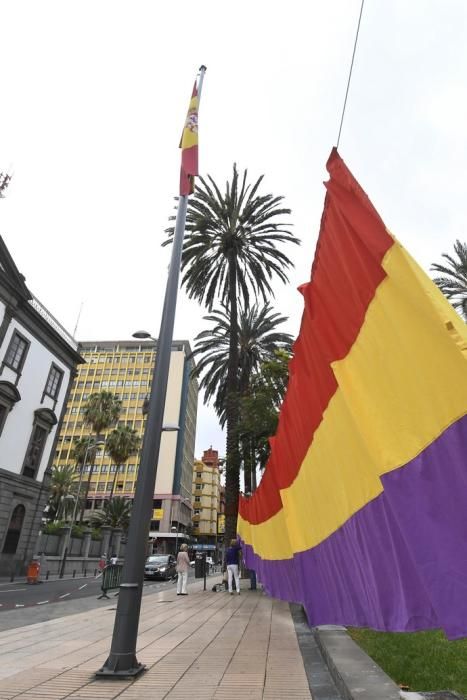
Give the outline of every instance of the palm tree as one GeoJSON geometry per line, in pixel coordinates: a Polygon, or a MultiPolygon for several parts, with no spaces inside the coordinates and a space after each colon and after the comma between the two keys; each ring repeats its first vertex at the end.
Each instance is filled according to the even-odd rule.
{"type": "MultiPolygon", "coordinates": [[[[88,461],[93,464],[97,448],[96,444],[96,440],[94,436],[89,435],[75,438],[72,451],[71,452],[71,458],[74,460],[79,472],[79,480],[76,486],[77,492],[76,498],[83,504],[83,498],[81,492],[81,483],[83,476],[83,471],[86,465],[84,464],[88,461]]],[[[84,507],[85,505],[85,498],[84,500],[84,507]]]]}
{"type": "Polygon", "coordinates": [[[442,257],[448,262],[445,264],[434,263],[430,269],[443,275],[434,279],[434,281],[446,297],[452,301],[454,308],[461,310],[465,320],[467,320],[467,244],[463,243],[458,239],[454,244],[454,251],[457,259],[451,255],[443,252],[442,257]]]}
{"type": "MultiPolygon", "coordinates": [[[[238,345],[238,394],[240,398],[247,393],[252,373],[258,372],[260,365],[268,359],[272,358],[277,350],[291,351],[292,338],[289,334],[276,331],[277,326],[285,322],[287,318],[274,311],[269,303],[262,305],[256,303],[247,310],[240,308],[239,316],[238,345]]],[[[196,377],[203,374],[199,387],[203,389],[205,404],[214,397],[214,406],[223,427],[226,420],[226,392],[229,358],[229,345],[230,325],[228,312],[217,310],[204,319],[215,323],[214,327],[200,333],[195,340],[196,346],[193,354],[201,357],[195,372],[196,377]]],[[[246,492],[251,492],[252,488],[251,478],[254,467],[250,449],[240,434],[239,434],[246,492]]]]}
{"type": "Polygon", "coordinates": [[[96,511],[91,518],[91,523],[93,527],[99,527],[103,525],[109,525],[115,528],[120,526],[124,530],[128,529],[131,511],[131,502],[121,497],[118,496],[109,501],[104,502],[102,511],[96,511]]]}
{"type": "MultiPolygon", "coordinates": [[[[288,281],[286,273],[292,262],[276,246],[286,243],[299,243],[280,217],[290,214],[290,210],[281,206],[283,197],[257,194],[263,178],[261,177],[252,185],[247,184],[247,171],[240,177],[234,164],[232,180],[227,182],[224,195],[210,175],[207,179],[201,178],[188,205],[185,239],[182,256],[183,283],[189,297],[207,305],[210,312],[218,300],[228,309],[230,323],[229,334],[229,359],[226,384],[227,453],[226,458],[226,540],[235,536],[238,507],[240,459],[238,439],[238,297],[240,294],[245,310],[250,307],[250,293],[266,302],[268,296],[273,296],[272,279],[277,276],[284,283],[288,281]]],[[[174,227],[167,230],[168,237],[163,246],[173,241],[174,227]]]]}
{"type": "Polygon", "coordinates": [[[140,444],[140,438],[135,430],[128,426],[120,426],[111,432],[106,441],[106,450],[111,458],[113,463],[116,465],[116,469],[113,480],[110,495],[110,500],[112,499],[115,488],[117,478],[120,468],[128,459],[132,455],[138,451],[140,444]]]}
{"type": "MultiPolygon", "coordinates": [[[[257,371],[262,363],[274,357],[277,351],[282,350],[290,355],[293,338],[290,334],[277,331],[276,327],[289,319],[274,311],[269,303],[262,305],[256,303],[247,310],[240,308],[238,322],[238,392],[242,397],[248,389],[252,374],[257,371]]],[[[204,403],[214,399],[214,407],[223,428],[226,421],[226,388],[229,360],[230,324],[228,312],[224,310],[215,310],[203,319],[215,323],[214,327],[201,332],[195,337],[195,349],[192,355],[200,357],[193,376],[201,377],[200,388],[204,390],[204,403]]]]}
{"type": "Polygon", "coordinates": [[[76,474],[74,468],[70,465],[64,466],[53,466],[50,485],[49,507],[53,510],[55,520],[59,520],[67,515],[68,510],[73,507],[72,499],[67,498],[72,495],[76,484],[76,474]]]}
{"type": "MultiPolygon", "coordinates": [[[[98,393],[94,393],[89,396],[83,412],[83,417],[84,423],[90,425],[95,435],[95,443],[98,440],[100,433],[116,423],[119,417],[121,408],[121,401],[112,393],[107,391],[103,391],[98,393]]],[[[80,522],[82,522],[92,474],[92,467],[90,466],[89,474],[86,486],[83,503],[80,514],[80,522]]]]}

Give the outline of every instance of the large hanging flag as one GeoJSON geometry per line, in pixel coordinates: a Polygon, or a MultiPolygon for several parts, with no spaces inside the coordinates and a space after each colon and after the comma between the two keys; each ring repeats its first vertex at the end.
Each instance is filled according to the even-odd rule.
{"type": "Polygon", "coordinates": [[[303,285],[304,313],[290,368],[290,378],[267,468],[256,493],[249,499],[241,499],[238,526],[247,566],[255,569],[270,595],[304,604],[310,625],[329,624],[368,626],[378,630],[405,631],[442,627],[450,639],[467,635],[467,327],[433,283],[386,229],[375,209],[334,148],[327,165],[330,176],[310,283],[303,285]]]}
{"type": "Polygon", "coordinates": [[[192,193],[194,188],[194,178],[198,173],[198,111],[199,101],[196,81],[195,81],[186,119],[180,143],[180,147],[182,150],[180,180],[180,195],[188,195],[192,193]]]}

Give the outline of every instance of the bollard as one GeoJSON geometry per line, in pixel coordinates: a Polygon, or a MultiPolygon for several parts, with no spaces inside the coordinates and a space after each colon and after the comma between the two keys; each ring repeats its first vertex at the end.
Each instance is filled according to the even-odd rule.
{"type": "Polygon", "coordinates": [[[15,577],[15,576],[14,572],[13,572],[10,577],[10,582],[13,582],[15,577]]]}
{"type": "Polygon", "coordinates": [[[97,570],[95,567],[94,572],[93,576],[94,575],[95,578],[97,574],[97,570]]]}
{"type": "Polygon", "coordinates": [[[87,570],[85,567],[84,572],[84,577],[87,577],[87,570]]]}
{"type": "Polygon", "coordinates": [[[47,581],[49,577],[49,573],[51,572],[47,571],[46,574],[45,580],[46,579],[47,581]]]}
{"type": "Polygon", "coordinates": [[[76,574],[76,570],[73,570],[73,572],[72,577],[75,578],[76,574]]]}

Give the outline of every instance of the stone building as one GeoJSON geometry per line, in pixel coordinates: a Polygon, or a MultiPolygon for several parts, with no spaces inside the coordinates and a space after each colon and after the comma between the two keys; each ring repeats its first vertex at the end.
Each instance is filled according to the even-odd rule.
{"type": "Polygon", "coordinates": [[[24,277],[17,268],[2,238],[0,236],[0,575],[23,571],[33,554],[40,527],[43,510],[48,498],[48,484],[52,460],[58,435],[57,428],[64,410],[76,366],[83,361],[77,350],[77,344],[71,336],[32,294],[26,286],[24,277]]]}

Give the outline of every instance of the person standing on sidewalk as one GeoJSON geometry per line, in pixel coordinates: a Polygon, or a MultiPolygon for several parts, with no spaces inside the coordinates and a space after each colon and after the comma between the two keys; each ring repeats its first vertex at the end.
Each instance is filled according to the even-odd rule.
{"type": "Polygon", "coordinates": [[[180,548],[177,558],[176,570],[178,574],[177,585],[177,595],[187,595],[187,586],[188,572],[190,567],[190,563],[188,553],[187,555],[188,545],[183,543],[180,548]]]}
{"type": "Polygon", "coordinates": [[[233,595],[232,586],[232,580],[234,577],[237,594],[240,594],[239,558],[241,548],[236,539],[232,539],[229,547],[226,552],[226,562],[228,578],[228,588],[229,594],[233,595]]]}

